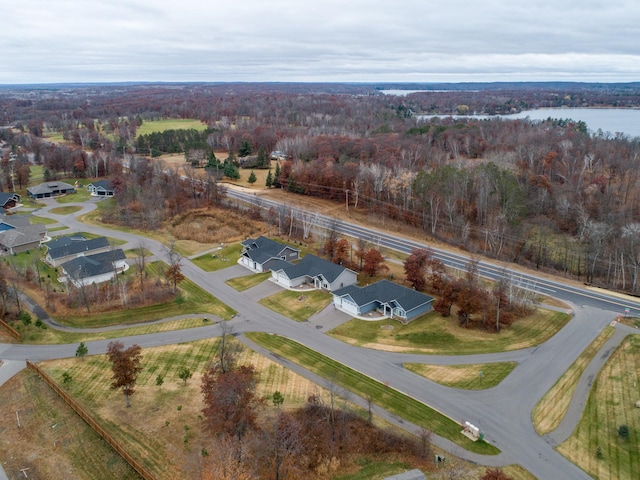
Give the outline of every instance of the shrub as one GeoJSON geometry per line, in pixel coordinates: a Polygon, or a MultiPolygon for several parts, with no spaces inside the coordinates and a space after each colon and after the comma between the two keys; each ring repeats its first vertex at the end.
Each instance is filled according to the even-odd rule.
{"type": "Polygon", "coordinates": [[[620,425],[618,429],[618,433],[619,437],[623,440],[628,440],[630,435],[629,428],[626,424],[624,425],[620,425]]]}

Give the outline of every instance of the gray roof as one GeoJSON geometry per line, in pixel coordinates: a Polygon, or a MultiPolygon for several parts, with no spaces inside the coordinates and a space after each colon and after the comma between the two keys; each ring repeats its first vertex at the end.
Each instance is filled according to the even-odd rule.
{"type": "Polygon", "coordinates": [[[87,185],[87,187],[92,186],[96,188],[102,188],[106,190],[113,190],[112,180],[100,180],[91,183],[87,185]]]}
{"type": "Polygon", "coordinates": [[[279,257],[282,251],[288,248],[295,251],[299,251],[299,250],[285,244],[280,243],[263,236],[253,239],[249,238],[241,243],[246,250],[242,254],[261,265],[271,259],[279,257]]]}
{"type": "Polygon", "coordinates": [[[52,182],[47,182],[27,189],[28,192],[33,195],[44,194],[49,194],[55,191],[66,190],[75,190],[74,186],[64,182],[54,181],[52,182]]]}
{"type": "Polygon", "coordinates": [[[62,258],[66,256],[87,252],[98,249],[107,247],[110,245],[105,237],[99,237],[94,239],[83,241],[71,242],[70,244],[56,248],[49,248],[48,255],[53,259],[62,258]]]}
{"type": "Polygon", "coordinates": [[[0,243],[6,247],[11,248],[32,243],[39,242],[42,240],[46,232],[46,227],[43,225],[29,225],[0,232],[0,243]]]}
{"type": "Polygon", "coordinates": [[[304,276],[315,277],[321,275],[329,282],[333,282],[343,271],[348,270],[345,266],[338,265],[308,253],[301,261],[296,264],[278,265],[279,268],[272,268],[272,270],[283,270],[290,279],[297,278],[304,276]]]}
{"type": "Polygon", "coordinates": [[[19,195],[15,193],[5,192],[0,192],[0,206],[4,206],[7,202],[11,200],[15,200],[17,202],[21,201],[20,200],[20,196],[19,195]]]}
{"type": "Polygon", "coordinates": [[[28,216],[22,215],[10,215],[0,214],[0,223],[4,223],[15,228],[30,226],[31,223],[28,216]]]}
{"type": "Polygon", "coordinates": [[[387,280],[382,280],[364,287],[360,287],[353,285],[336,290],[333,294],[340,297],[349,295],[358,306],[363,306],[375,301],[388,304],[392,302],[396,302],[400,306],[407,312],[408,312],[427,303],[433,302],[434,298],[430,296],[387,280]]]}
{"type": "Polygon", "coordinates": [[[85,256],[79,257],[64,263],[61,266],[69,276],[77,280],[100,275],[106,273],[113,272],[114,268],[113,263],[120,260],[124,260],[126,257],[122,249],[116,249],[111,251],[85,256]]]}
{"type": "Polygon", "coordinates": [[[74,235],[69,235],[61,236],[57,238],[53,239],[46,243],[48,250],[55,249],[68,246],[75,242],[83,242],[88,240],[81,234],[76,234],[74,235]]]}

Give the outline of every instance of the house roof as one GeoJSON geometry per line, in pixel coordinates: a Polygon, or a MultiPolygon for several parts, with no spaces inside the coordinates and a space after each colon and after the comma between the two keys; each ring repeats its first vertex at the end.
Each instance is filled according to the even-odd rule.
{"type": "Polygon", "coordinates": [[[67,235],[63,236],[53,239],[46,243],[47,248],[48,250],[66,247],[71,244],[75,242],[83,242],[88,240],[81,234],[77,234],[75,235],[67,235]]]}
{"type": "Polygon", "coordinates": [[[29,225],[27,226],[23,226],[8,230],[0,231],[0,243],[8,248],[13,248],[18,246],[25,245],[41,241],[46,233],[46,227],[43,225],[29,225]]]}
{"type": "Polygon", "coordinates": [[[106,190],[113,190],[112,180],[100,180],[91,183],[87,185],[87,187],[92,186],[96,188],[102,188],[106,190]]]}
{"type": "Polygon", "coordinates": [[[77,280],[91,277],[114,271],[113,262],[124,260],[126,257],[122,249],[116,249],[111,251],[79,257],[64,263],[61,266],[68,275],[77,280]]]}
{"type": "Polygon", "coordinates": [[[14,200],[16,203],[20,201],[20,197],[19,195],[15,193],[5,192],[0,192],[0,206],[4,207],[9,201],[14,200]]]}
{"type": "Polygon", "coordinates": [[[74,191],[75,187],[71,185],[64,182],[47,182],[36,186],[28,188],[27,190],[30,194],[34,195],[43,194],[49,194],[55,191],[66,190],[72,189],[74,191]]]}
{"type": "Polygon", "coordinates": [[[106,238],[107,237],[99,237],[94,239],[89,240],[72,242],[66,245],[56,248],[49,248],[48,253],[51,259],[56,259],[71,255],[87,252],[98,249],[110,246],[106,238]]]}
{"type": "Polygon", "coordinates": [[[28,216],[22,215],[10,215],[0,214],[0,223],[8,226],[11,228],[16,228],[30,226],[31,224],[30,220],[29,220],[28,216]]]}
{"type": "Polygon", "coordinates": [[[299,250],[285,244],[280,243],[263,236],[253,239],[249,238],[241,243],[245,249],[243,255],[260,264],[262,264],[271,259],[279,257],[282,251],[288,248],[298,252],[299,250]]]}
{"type": "Polygon", "coordinates": [[[335,264],[311,254],[307,254],[301,261],[295,264],[284,262],[287,265],[279,264],[271,270],[282,270],[290,279],[297,278],[304,276],[315,277],[321,275],[329,282],[333,282],[343,272],[348,269],[343,266],[335,264]]]}
{"type": "Polygon", "coordinates": [[[395,302],[407,312],[427,303],[433,302],[434,298],[430,296],[387,280],[382,280],[364,287],[360,287],[353,285],[342,288],[333,292],[334,295],[341,297],[348,295],[359,306],[363,306],[372,302],[377,301],[381,303],[388,303],[395,302]]]}

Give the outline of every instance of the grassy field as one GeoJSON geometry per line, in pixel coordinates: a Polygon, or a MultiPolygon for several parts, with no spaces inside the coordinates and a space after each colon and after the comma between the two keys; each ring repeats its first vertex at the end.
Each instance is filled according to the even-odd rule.
{"type": "MultiPolygon", "coordinates": [[[[58,203],[64,204],[69,203],[81,203],[86,201],[90,198],[90,194],[86,189],[82,188],[76,188],[75,193],[67,194],[62,196],[56,197],[57,204],[58,203]]],[[[68,179],[65,183],[73,183],[73,179],[68,179]]]]}
{"type": "Polygon", "coordinates": [[[155,132],[163,132],[167,130],[192,129],[204,130],[208,127],[197,119],[164,119],[162,120],[144,121],[141,126],[137,128],[136,135],[137,136],[149,134],[155,132]]]}
{"type": "Polygon", "coordinates": [[[640,400],[640,334],[627,337],[620,346],[612,355],[594,382],[582,418],[573,434],[568,440],[558,447],[558,451],[595,478],[602,480],[630,480],[640,478],[640,420],[639,409],[635,408],[635,402],[640,400]],[[623,425],[628,426],[628,438],[624,438],[619,435],[619,428],[623,425]]]}
{"type": "Polygon", "coordinates": [[[503,329],[499,334],[475,330],[460,328],[454,316],[445,318],[435,312],[431,312],[416,319],[405,325],[390,320],[368,321],[353,319],[328,333],[334,337],[351,344],[369,348],[406,352],[444,354],[448,355],[499,352],[525,348],[543,343],[561,329],[570,319],[569,315],[548,310],[538,309],[535,313],[514,323],[509,329],[503,329]]]}
{"type": "Polygon", "coordinates": [[[350,391],[363,397],[371,396],[376,404],[397,415],[417,425],[422,426],[433,432],[450,440],[464,448],[473,452],[490,455],[500,453],[497,448],[483,441],[473,442],[460,434],[460,427],[458,423],[416,400],[408,396],[296,342],[279,336],[262,333],[249,333],[247,337],[273,352],[300,365],[350,391]]]}
{"type": "MultiPolygon", "coordinates": [[[[83,359],[58,360],[41,364],[54,379],[61,381],[63,373],[68,373],[73,380],[64,386],[78,401],[95,414],[96,419],[127,446],[127,450],[152,471],[157,479],[198,478],[199,461],[201,449],[208,448],[210,440],[207,436],[200,413],[202,406],[202,398],[199,390],[201,374],[216,355],[219,339],[209,339],[202,341],[143,350],[143,369],[138,379],[135,395],[131,399],[132,408],[126,409],[122,392],[110,390],[111,366],[104,355],[91,356],[83,359]],[[185,387],[176,374],[180,366],[188,367],[194,374],[185,387]],[[156,385],[156,377],[162,374],[164,381],[161,387],[156,385]]],[[[270,396],[276,389],[284,395],[284,408],[300,406],[305,403],[309,395],[317,391],[316,386],[307,380],[234,342],[240,364],[252,363],[259,373],[258,396],[270,396]]],[[[120,478],[112,476],[105,476],[101,478],[120,478]]]]}
{"type": "Polygon", "coordinates": [[[330,294],[324,291],[314,290],[301,292],[295,291],[285,290],[274,295],[261,299],[259,303],[287,317],[297,321],[306,321],[313,315],[319,312],[331,303],[332,299],[330,294]]]}
{"type": "Polygon", "coordinates": [[[82,206],[65,206],[61,207],[58,207],[50,209],[50,212],[54,214],[61,215],[69,215],[79,211],[82,210],[82,206]]]}
{"type": "Polygon", "coordinates": [[[57,221],[47,217],[44,217],[36,215],[30,215],[29,217],[31,224],[49,225],[57,223],[57,221]]]}
{"type": "Polygon", "coordinates": [[[267,279],[271,276],[271,272],[263,272],[241,277],[234,278],[225,282],[230,286],[238,291],[243,291],[255,286],[261,283],[267,279]]]}
{"type": "Polygon", "coordinates": [[[585,369],[598,352],[602,346],[613,334],[615,329],[607,325],[598,336],[581,354],[538,403],[534,409],[532,415],[533,424],[538,434],[543,435],[548,433],[556,429],[562,420],[568,408],[576,386],[585,369]]]}
{"type": "Polygon", "coordinates": [[[413,372],[437,383],[454,388],[469,390],[478,390],[491,388],[498,385],[501,381],[509,375],[518,364],[515,362],[503,362],[499,363],[493,363],[469,365],[431,365],[415,363],[406,363],[402,366],[413,372]]]}
{"type": "Polygon", "coordinates": [[[238,260],[242,251],[242,247],[240,243],[234,243],[220,247],[216,247],[215,251],[206,253],[193,259],[192,262],[203,270],[208,272],[215,271],[226,268],[235,264],[238,260]]]}

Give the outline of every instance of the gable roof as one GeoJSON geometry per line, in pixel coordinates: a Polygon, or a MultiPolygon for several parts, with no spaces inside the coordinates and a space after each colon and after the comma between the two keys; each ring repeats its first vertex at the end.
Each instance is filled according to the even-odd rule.
{"type": "Polygon", "coordinates": [[[328,261],[311,254],[307,254],[301,261],[296,264],[291,264],[285,261],[286,265],[278,264],[276,268],[272,268],[272,270],[282,270],[290,279],[297,278],[304,276],[315,277],[321,275],[329,282],[333,282],[343,272],[348,269],[345,267],[328,261]]]}
{"type": "Polygon", "coordinates": [[[49,194],[63,190],[75,190],[75,187],[71,185],[64,182],[48,182],[32,187],[30,187],[26,190],[32,195],[49,194]]]}
{"type": "Polygon", "coordinates": [[[434,298],[430,296],[387,280],[382,280],[364,287],[360,287],[353,285],[336,290],[333,294],[340,297],[349,295],[358,306],[362,306],[375,301],[388,304],[394,301],[407,312],[427,303],[433,302],[434,298]]]}
{"type": "Polygon", "coordinates": [[[106,190],[113,190],[112,180],[100,180],[91,183],[87,185],[87,187],[92,186],[95,188],[102,188],[106,190]]]}
{"type": "Polygon", "coordinates": [[[12,200],[16,202],[17,203],[21,200],[19,195],[15,193],[5,192],[0,192],[0,206],[4,207],[8,202],[12,200]]]}
{"type": "Polygon", "coordinates": [[[68,246],[75,242],[83,242],[88,240],[81,234],[74,235],[67,235],[58,237],[47,242],[46,245],[48,250],[55,249],[68,246]]]}
{"type": "Polygon", "coordinates": [[[51,259],[56,259],[71,255],[87,252],[101,248],[109,247],[109,244],[106,237],[99,237],[94,239],[82,241],[74,241],[69,244],[55,248],[49,248],[48,253],[51,259]]]}
{"type": "Polygon", "coordinates": [[[11,248],[32,243],[39,242],[42,240],[46,232],[46,227],[43,225],[29,225],[3,231],[0,231],[0,243],[6,247],[11,248]]]}
{"type": "Polygon", "coordinates": [[[280,243],[263,236],[259,236],[258,238],[254,239],[249,238],[241,243],[245,250],[243,254],[259,264],[262,264],[271,259],[279,256],[282,251],[287,248],[297,251],[300,251],[294,248],[289,245],[280,243]]]}
{"type": "Polygon", "coordinates": [[[126,257],[122,249],[118,249],[110,251],[86,256],[79,257],[64,263],[61,266],[69,276],[77,280],[95,276],[114,271],[113,263],[120,260],[124,260],[126,257]]]}
{"type": "Polygon", "coordinates": [[[21,215],[10,215],[0,214],[0,223],[9,227],[4,229],[25,227],[32,225],[28,217],[29,216],[21,215]]]}

